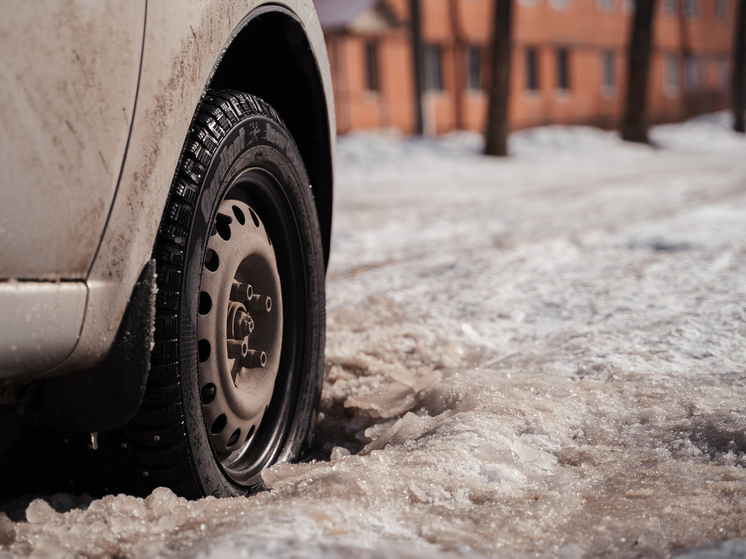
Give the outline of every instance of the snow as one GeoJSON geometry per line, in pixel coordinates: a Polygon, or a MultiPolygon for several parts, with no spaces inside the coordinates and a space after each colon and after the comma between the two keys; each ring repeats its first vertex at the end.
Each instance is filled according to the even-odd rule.
{"type": "Polygon", "coordinates": [[[121,495],[96,500],[66,495],[3,504],[3,510],[25,510],[25,521],[13,521],[0,512],[0,557],[71,557],[320,558],[499,557],[503,558],[652,557],[727,557],[743,555],[746,517],[746,139],[731,132],[727,113],[652,129],[653,147],[623,143],[615,133],[580,127],[545,127],[512,134],[506,160],[482,157],[479,136],[463,133],[440,139],[404,139],[357,133],[340,139],[332,258],[328,278],[327,372],[313,463],[271,467],[264,475],[269,490],[247,499],[186,501],[161,488],[144,500],[121,495]]]}

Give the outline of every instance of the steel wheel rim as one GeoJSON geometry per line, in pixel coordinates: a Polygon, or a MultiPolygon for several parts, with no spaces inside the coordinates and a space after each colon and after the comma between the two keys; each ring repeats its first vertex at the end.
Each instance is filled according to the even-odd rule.
{"type": "Polygon", "coordinates": [[[270,404],[279,367],[282,338],[283,314],[281,285],[274,250],[264,225],[254,210],[241,200],[227,199],[221,203],[207,243],[199,295],[199,313],[197,329],[200,389],[204,417],[212,448],[224,468],[240,467],[270,404]]]}
{"type": "MultiPolygon", "coordinates": [[[[301,380],[300,368],[306,355],[303,342],[307,328],[307,290],[304,259],[296,222],[288,200],[278,180],[264,168],[251,168],[240,173],[231,183],[214,219],[206,245],[204,263],[208,264],[212,240],[220,234],[220,216],[235,205],[241,209],[246,208],[246,226],[250,224],[260,233],[265,252],[268,246],[273,252],[274,260],[265,255],[264,259],[276,275],[276,290],[272,300],[272,310],[280,320],[275,339],[280,345],[271,354],[265,350],[268,360],[264,370],[269,371],[274,379],[274,390],[265,392],[261,417],[247,425],[241,432],[248,434],[248,439],[225,452],[221,442],[230,439],[231,433],[214,443],[210,427],[218,414],[208,411],[203,401],[202,407],[208,437],[223,472],[237,484],[252,487],[261,480],[260,472],[268,464],[282,459],[285,441],[291,425],[301,380]],[[280,357],[277,366],[270,362],[273,355],[280,357]],[[271,397],[267,406],[267,396],[271,397]]],[[[206,361],[199,363],[199,385],[201,389],[212,380],[204,373],[206,361]]],[[[205,331],[206,322],[200,313],[197,322],[198,345],[205,331]]],[[[200,293],[210,271],[203,266],[200,293]]],[[[258,327],[258,322],[248,339],[253,339],[258,327]]],[[[266,295],[255,288],[253,294],[266,295]]],[[[224,431],[231,432],[227,426],[224,431]]],[[[243,435],[238,436],[239,443],[243,435]]]]}

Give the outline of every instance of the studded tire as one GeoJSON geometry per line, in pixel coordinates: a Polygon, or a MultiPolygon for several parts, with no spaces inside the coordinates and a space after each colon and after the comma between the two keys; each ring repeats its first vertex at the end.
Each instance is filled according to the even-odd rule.
{"type": "Polygon", "coordinates": [[[312,193],[302,159],[289,131],[273,108],[255,96],[233,91],[211,91],[204,97],[195,116],[174,179],[154,249],[158,289],[156,306],[155,339],[145,399],[139,412],[125,427],[99,437],[110,464],[131,481],[121,486],[141,495],[162,484],[187,497],[241,495],[262,488],[261,470],[278,461],[302,460],[311,445],[323,377],[323,354],[325,339],[325,304],[322,244],[312,193]]]}

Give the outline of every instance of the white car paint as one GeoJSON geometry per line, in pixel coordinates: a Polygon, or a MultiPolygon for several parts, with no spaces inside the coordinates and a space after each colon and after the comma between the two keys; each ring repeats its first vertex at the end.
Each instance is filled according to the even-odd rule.
{"type": "Polygon", "coordinates": [[[119,177],[134,110],[145,20],[145,0],[126,1],[118,0],[84,3],[74,0],[43,0],[35,1],[11,0],[3,4],[4,17],[0,18],[0,137],[0,183],[2,190],[0,209],[0,279],[47,279],[82,280],[86,278],[103,231],[119,177]]]}
{"type": "MultiPolygon", "coordinates": [[[[85,162],[78,175],[61,181],[74,192],[84,179],[107,193],[80,194],[75,200],[58,195],[59,184],[45,176],[29,162],[29,183],[40,184],[37,205],[44,205],[46,197],[56,208],[33,221],[34,226],[44,225],[35,241],[40,244],[49,236],[46,226],[56,221],[65,221],[49,229],[56,238],[55,249],[46,249],[20,277],[21,264],[13,264],[23,250],[32,250],[28,240],[18,241],[14,248],[0,253],[0,307],[7,310],[0,317],[0,357],[9,352],[9,340],[30,340],[45,328],[49,308],[63,304],[72,309],[58,328],[59,344],[41,349],[40,361],[49,366],[41,370],[36,362],[0,358],[0,380],[28,379],[90,368],[102,359],[111,347],[134,285],[151,252],[171,182],[193,113],[215,66],[241,23],[266,2],[247,0],[233,2],[193,0],[175,2],[149,1],[145,18],[145,34],[139,84],[126,158],[122,163],[125,138],[113,114],[121,114],[121,107],[112,102],[112,115],[97,114],[94,120],[103,135],[117,136],[107,144],[91,136],[81,143],[78,150],[85,162]],[[8,278],[81,280],[76,289],[53,291],[36,282],[28,282],[27,290],[35,290],[36,310],[25,308],[9,286],[8,278]],[[55,258],[72,246],[77,255],[74,266],[61,264],[55,258]],[[106,165],[97,169],[98,150],[106,146],[106,165]],[[79,312],[81,285],[86,293],[85,312],[79,312]],[[96,219],[97,226],[87,226],[89,219],[96,219]],[[25,321],[16,319],[24,313],[25,321]]],[[[292,12],[303,25],[315,57],[325,90],[330,137],[334,138],[334,114],[330,71],[321,29],[311,0],[282,0],[274,3],[292,12]]],[[[133,52],[140,48],[136,30],[142,31],[140,20],[134,21],[137,3],[111,0],[105,4],[130,32],[133,52]]],[[[85,22],[103,8],[98,3],[83,3],[67,0],[59,10],[79,14],[85,22]]],[[[17,237],[20,224],[5,215],[15,210],[0,210],[0,234],[4,240],[17,237]]],[[[129,74],[125,84],[115,83],[101,95],[132,95],[138,76],[129,74]]],[[[81,40],[106,46],[106,34],[115,33],[108,25],[81,40]]],[[[3,206],[14,179],[3,174],[0,178],[3,206]]],[[[3,122],[0,153],[13,141],[3,122]]],[[[30,224],[28,205],[12,217],[30,224]]],[[[56,116],[56,131],[65,117],[56,116]]],[[[110,56],[107,63],[117,66],[117,59],[110,56]]],[[[1,64],[8,64],[8,57],[3,53],[1,64]]],[[[30,18],[35,8],[24,8],[30,18]]],[[[48,143],[42,155],[53,149],[48,143]]],[[[58,165],[65,163],[62,151],[58,165]]],[[[0,100],[9,96],[3,89],[0,100]]],[[[8,161],[1,159],[3,170],[8,161]]]]}

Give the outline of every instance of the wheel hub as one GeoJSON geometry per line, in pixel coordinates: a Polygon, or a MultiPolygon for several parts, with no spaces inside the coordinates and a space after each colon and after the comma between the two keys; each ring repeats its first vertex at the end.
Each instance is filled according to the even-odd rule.
{"type": "Polygon", "coordinates": [[[227,199],[221,203],[207,246],[200,288],[198,325],[199,378],[204,416],[212,447],[225,467],[235,464],[250,446],[253,438],[270,403],[279,366],[283,327],[281,286],[274,249],[264,226],[256,213],[245,202],[227,199]]]}

